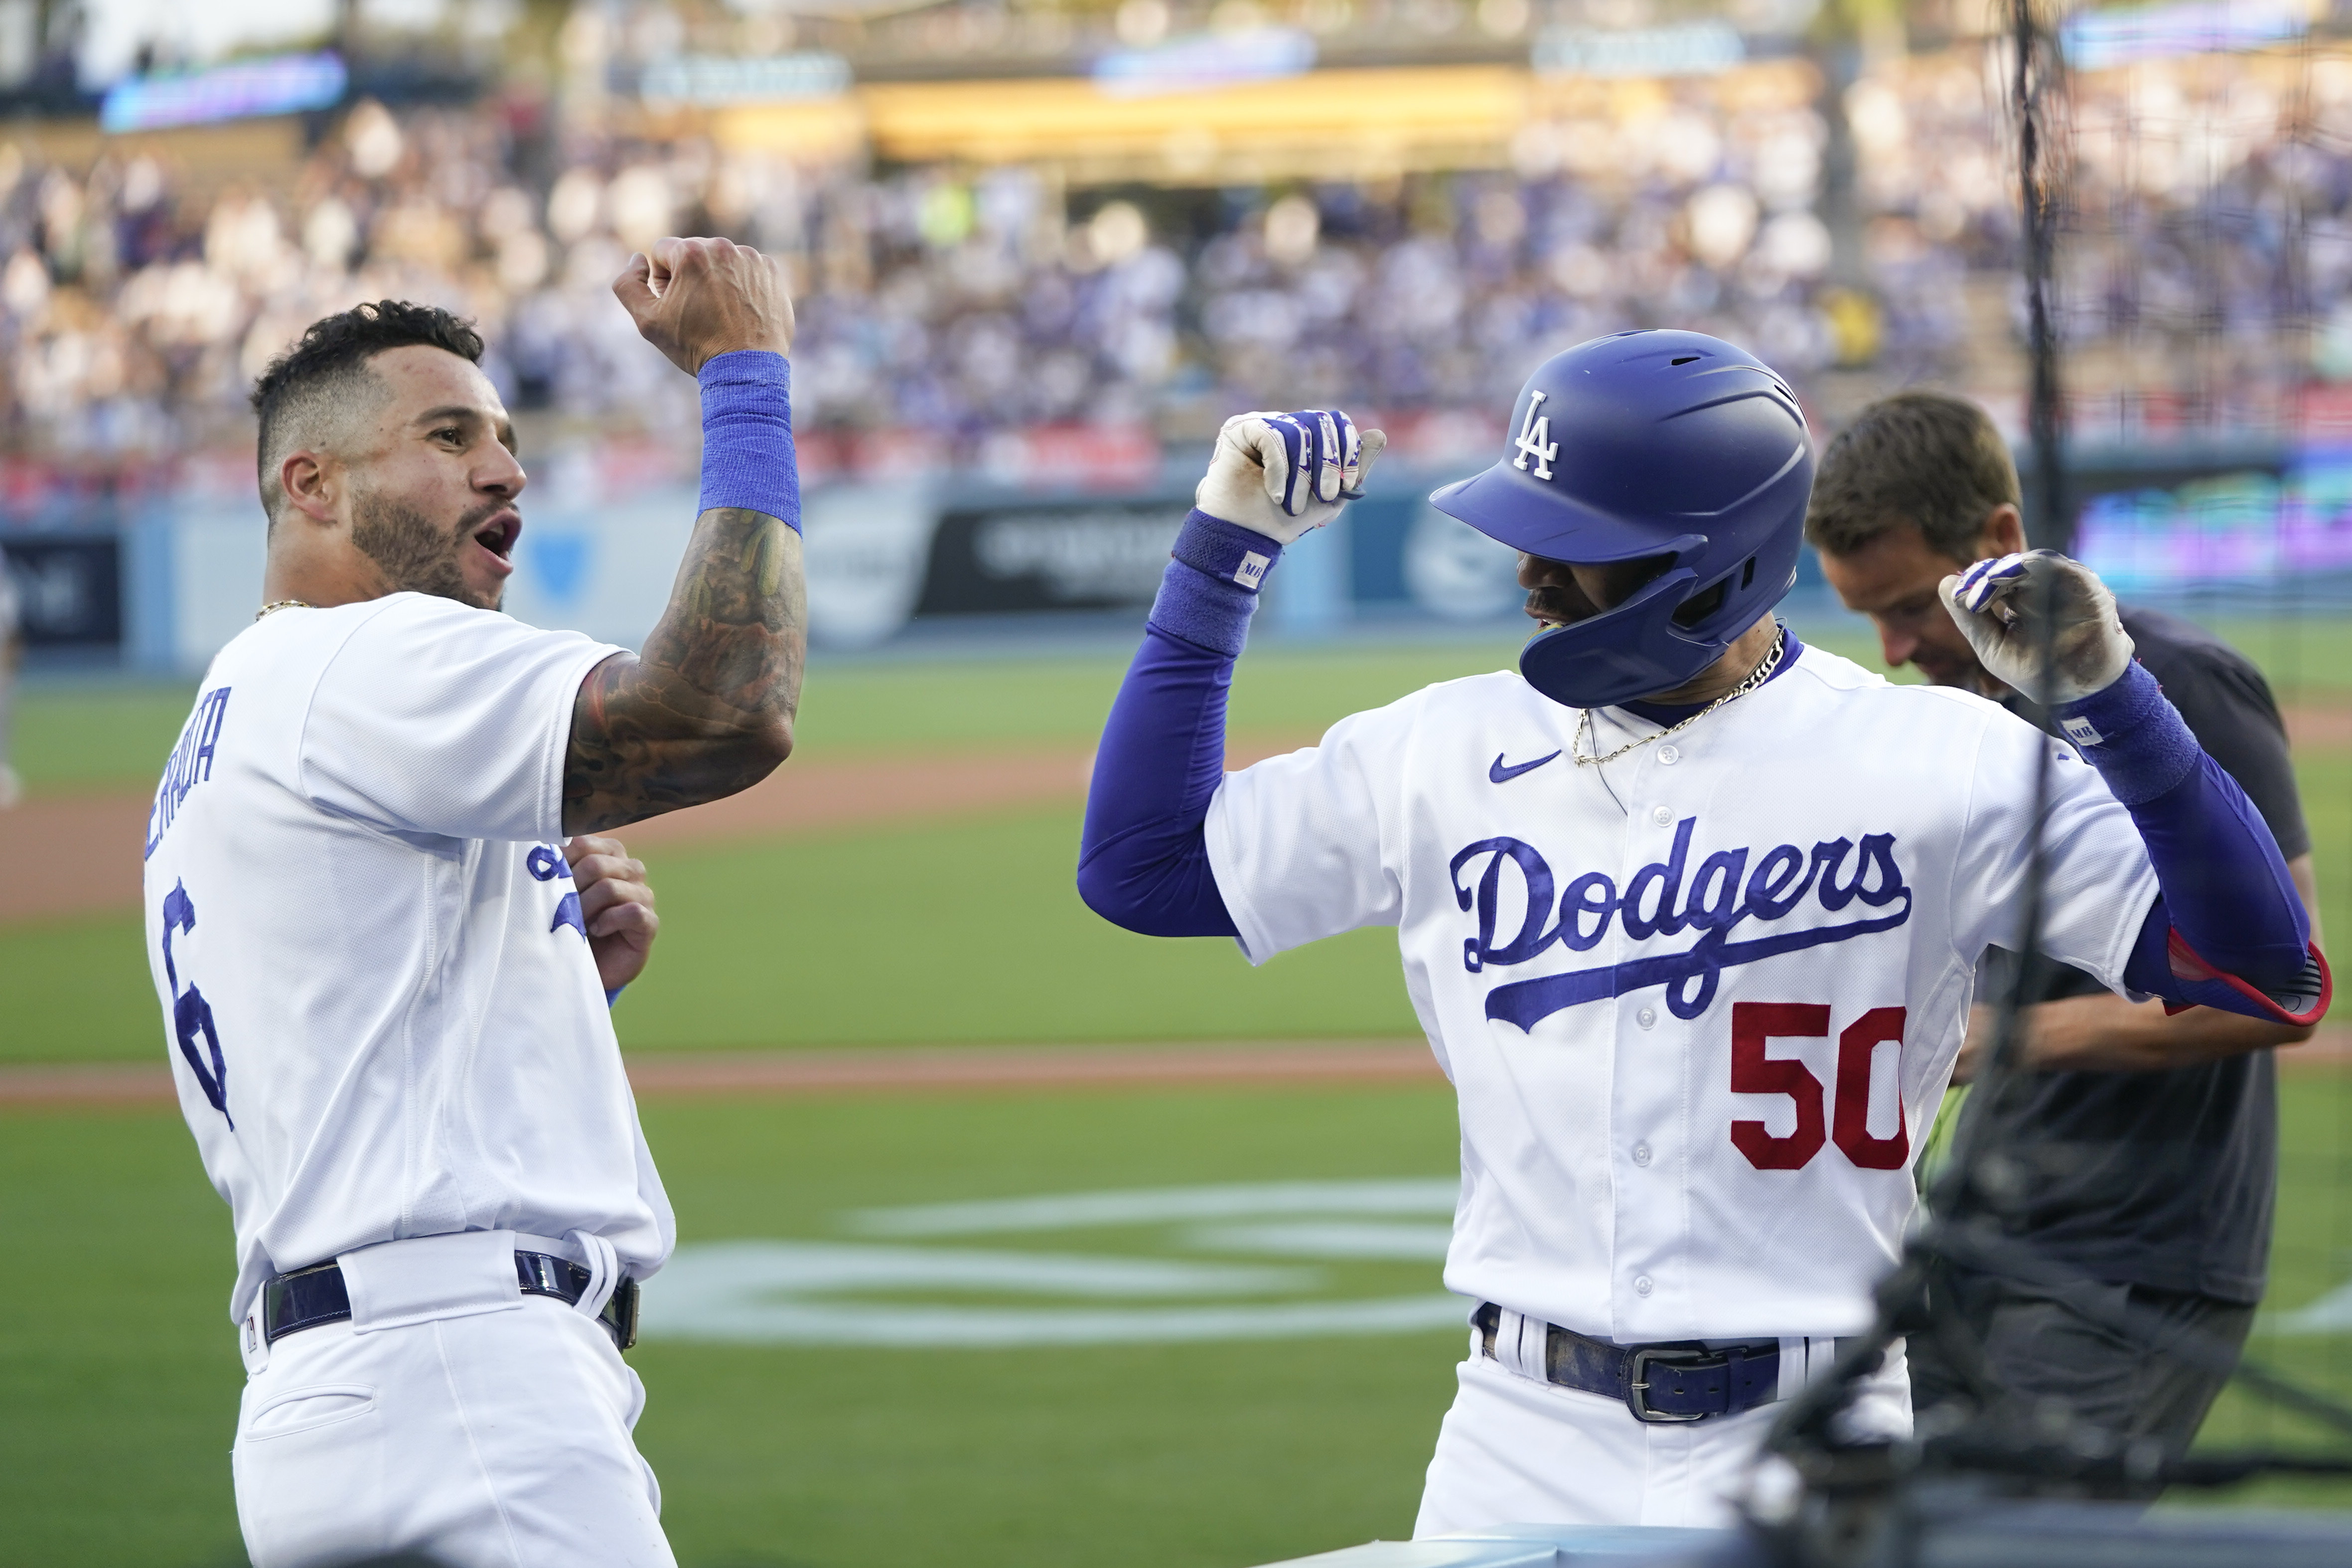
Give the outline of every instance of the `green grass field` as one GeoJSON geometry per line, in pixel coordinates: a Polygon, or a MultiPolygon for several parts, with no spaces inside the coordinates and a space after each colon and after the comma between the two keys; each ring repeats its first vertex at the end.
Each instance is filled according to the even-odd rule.
{"type": "MultiPolygon", "coordinates": [[[[1460,1343],[1457,1331],[1408,1328],[1382,1335],[1161,1344],[925,1349],[695,1343],[653,1333],[634,1358],[653,1395],[640,1436],[666,1486],[666,1520],[686,1564],[861,1568],[951,1559],[979,1568],[1102,1563],[1229,1568],[1406,1531],[1460,1343]]],[[[1081,908],[1070,885],[1078,816],[1070,806],[650,854],[666,922],[660,960],[617,1011],[626,1048],[1257,1038],[1411,1033],[1390,935],[1366,932],[1249,970],[1227,942],[1158,943],[1113,931],[1081,908]]],[[[174,1113],[0,1112],[0,1228],[39,1270],[41,1304],[0,1329],[0,1560],[189,1568],[240,1563],[226,1458],[240,1373],[226,1322],[228,1225],[174,1113]]],[[[690,1245],[735,1239],[857,1243],[859,1211],[958,1200],[1268,1181],[1449,1177],[1455,1159],[1451,1102],[1442,1089],[950,1094],[646,1103],[644,1119],[690,1245]]],[[[971,748],[1090,740],[1124,662],[1108,655],[818,665],[803,715],[805,755],[971,748]]],[[[163,1049],[135,914],[0,930],[0,1061],[155,1060],[163,1049]]],[[[2274,1309],[2297,1309],[2352,1280],[2352,1072],[2314,1068],[2287,1075],[2274,1309]]],[[[18,758],[38,792],[145,789],[187,706],[184,689],[37,689],[24,699],[18,758]]],[[[1235,681],[1237,728],[1299,731],[1434,680],[1507,664],[1509,638],[1486,644],[1253,653],[1235,681]]],[[[1433,1260],[1267,1256],[1166,1223],[931,1239],[915,1245],[1292,1270],[1286,1301],[1350,1303],[1435,1292],[1433,1260]]],[[[2352,929],[2352,755],[2322,752],[2301,759],[2332,927],[2352,929]]],[[[2314,624],[2240,632],[2288,694],[2326,700],[2352,687],[2352,627],[2314,624]]],[[[2260,1353],[2352,1396],[2352,1336],[2264,1337],[2260,1353]]],[[[2209,1440],[2316,1443],[2317,1434],[2231,1393],[2209,1426],[2209,1440]]],[[[882,1309],[929,1302],[1058,1310],[1070,1304],[1046,1290],[985,1297],[942,1287],[864,1293],[882,1309]]],[[[2276,1500],[2352,1504],[2352,1489],[2261,1488],[2276,1500]]]]}
{"type": "MultiPolygon", "coordinates": [[[[1076,804],[905,828],[874,828],[648,853],[666,925],[659,959],[615,1015],[627,1049],[998,1041],[1071,1041],[1409,1034],[1414,1030],[1386,932],[1360,932],[1249,970],[1225,941],[1160,942],[1116,931],[1083,909],[1073,888],[1079,815],[1076,804]],[[922,955],[923,986],[904,985],[908,955],[922,955]]],[[[801,740],[804,757],[929,750],[950,768],[958,750],[1022,744],[1083,744],[1097,735],[1125,662],[1113,653],[1052,658],[971,658],[951,665],[877,662],[819,664],[808,679],[801,740]]],[[[10,999],[0,1061],[149,1060],[160,1038],[135,911],[0,930],[0,993],[10,999]]],[[[1249,654],[1236,675],[1231,719],[1237,731],[1302,733],[1439,679],[1504,666],[1513,653],[1508,636],[1493,641],[1366,649],[1272,649],[1249,654]]],[[[21,764],[37,792],[145,788],[185,712],[184,690],[74,686],[28,693],[21,722],[21,764]]],[[[2328,926],[2352,931],[2352,756],[2326,752],[2301,759],[2328,926]]],[[[2352,628],[2328,623],[2235,629],[2288,691],[2317,691],[2313,670],[2352,671],[2352,628]]],[[[1856,658],[1872,651],[1846,632],[1824,641],[1856,658]]]]}
{"type": "MultiPolygon", "coordinates": [[[[2337,1065],[2284,1071],[2280,1087],[2280,1177],[2268,1297],[2247,1354],[2290,1375],[2312,1375],[2315,1386],[2352,1403],[2352,1333],[2312,1335],[2282,1332],[2286,1315],[2352,1282],[2352,1070],[2337,1065]]],[[[2252,1447],[2346,1452],[2347,1440],[2232,1386],[2224,1392],[2200,1436],[2204,1448],[2252,1447]]],[[[2352,1510],[2352,1481],[2268,1481],[2216,1494],[2216,1500],[2236,1503],[2259,1501],[2352,1510]]]]}
{"type": "MultiPolygon", "coordinates": [[[[862,1568],[948,1560],[981,1568],[1055,1568],[1114,1561],[1137,1568],[1234,1568],[1408,1530],[1429,1445],[1449,1396],[1459,1333],[1434,1329],[1360,1338],[975,1350],[688,1343],[659,1337],[660,1281],[647,1293],[648,1340],[632,1357],[652,1393],[640,1437],[666,1488],[665,1518],[684,1564],[862,1568]]],[[[0,1218],[22,1253],[72,1286],[69,1310],[19,1313],[0,1339],[0,1501],[12,1562],[199,1568],[239,1563],[226,1455],[241,1375],[223,1307],[230,1275],[225,1222],[175,1114],[0,1113],[0,1218]]],[[[648,1103],[645,1120],[689,1243],[740,1238],[854,1239],[856,1212],[903,1204],[1254,1181],[1449,1176],[1454,1150],[1450,1098],[1440,1089],[871,1097],[733,1103],[648,1103]]],[[[2275,1296],[2294,1306],[2342,1280],[2341,1162],[2316,1149],[2317,1166],[2289,1181],[2275,1296]]],[[[1129,1227],[984,1238],[995,1248],[1162,1260],[1200,1250],[1170,1228],[1129,1227]]],[[[2299,1074],[2286,1097],[2289,1145],[2308,1150],[2352,1117],[2352,1076],[2299,1074]]],[[[1342,1300],[1434,1291],[1433,1262],[1325,1264],[1315,1294],[1342,1300]]],[[[2214,1440],[2311,1443],[2312,1432],[2232,1393],[2208,1428],[2214,1440]]],[[[2352,1360],[2341,1340],[2278,1340],[2259,1348],[2352,1395],[2352,1360]]],[[[2265,1500],[2344,1504],[2343,1488],[2261,1488],[2265,1500]]],[[[866,1291],[882,1305],[964,1299],[952,1291],[866,1291]]]]}
{"type": "MultiPolygon", "coordinates": [[[[639,1435],[665,1486],[665,1520],[685,1563],[890,1568],[925,1561],[1043,1568],[1115,1561],[1139,1568],[1229,1568],[1409,1530],[1427,1448],[1450,1395],[1459,1333],[1425,1331],[1364,1339],[962,1351],[707,1345],[649,1339],[632,1357],[652,1394],[639,1435]]],[[[0,1115],[0,1231],[48,1278],[73,1281],[66,1309],[18,1312],[0,1333],[0,1561],[179,1568],[240,1563],[226,1457],[242,1373],[225,1307],[231,1274],[226,1224],[175,1113],[0,1115]]],[[[646,1105],[645,1121],[688,1239],[841,1236],[846,1213],[890,1204],[1243,1181],[1450,1176],[1454,1134],[1448,1095],[1421,1090],[882,1098],[646,1105]]],[[[1342,1297],[1436,1290],[1433,1262],[1334,1265],[1327,1294],[1342,1297]]],[[[1166,1235],[1136,1228],[1013,1237],[1024,1249],[1170,1256],[1166,1235]]],[[[660,1314],[658,1281],[647,1296],[649,1336],[660,1314]]]]}

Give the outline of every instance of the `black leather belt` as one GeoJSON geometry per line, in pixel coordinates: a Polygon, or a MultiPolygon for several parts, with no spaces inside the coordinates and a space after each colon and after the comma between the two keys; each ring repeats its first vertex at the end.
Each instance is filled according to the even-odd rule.
{"type": "MultiPolygon", "coordinates": [[[[1549,1383],[1622,1400],[1636,1419],[1648,1423],[1685,1423],[1749,1410],[1779,1399],[1780,1352],[1777,1344],[1713,1350],[1696,1341],[1624,1346],[1589,1337],[1555,1324],[1546,1324],[1546,1375],[1549,1383]]],[[[1480,1304],[1471,1320],[1480,1333],[1484,1353],[1492,1358],[1502,1309],[1491,1302],[1480,1304]]]]}
{"type": "MultiPolygon", "coordinates": [[[[348,1288],[337,1263],[331,1261],[270,1278],[262,1287],[262,1319],[267,1341],[273,1343],[286,1335],[352,1318],[348,1288]]],[[[564,1259],[541,1252],[519,1250],[513,1254],[521,1294],[546,1296],[575,1306],[587,1294],[593,1278],[590,1270],[564,1259]]],[[[624,1276],[597,1318],[622,1352],[631,1349],[636,1339],[639,1290],[636,1281],[624,1276]]]]}

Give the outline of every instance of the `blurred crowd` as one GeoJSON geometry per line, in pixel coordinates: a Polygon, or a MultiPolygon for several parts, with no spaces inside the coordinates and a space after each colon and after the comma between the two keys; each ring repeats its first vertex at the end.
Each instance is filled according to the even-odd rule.
{"type": "MultiPolygon", "coordinates": [[[[2073,77],[2050,113],[2045,135],[2063,199],[2057,215],[2053,317],[2074,383],[2126,398],[2209,405],[2192,417],[2226,418],[2231,401],[2287,392],[2310,379],[2352,381],[2352,57],[2282,51],[2179,57],[2073,77]]],[[[2015,121],[1997,55],[1892,61],[1849,91],[1846,107],[1858,153],[1874,279],[1898,298],[1907,280],[1956,277],[1964,269],[2007,278],[2009,329],[2021,337],[2026,309],[2018,271],[2015,121]]],[[[1911,289],[1907,326],[1940,328],[1934,284],[1911,289]]]]}
{"type": "Polygon", "coordinates": [[[232,186],[196,202],[155,159],[101,160],[83,178],[0,148],[0,309],[5,309],[7,439],[20,451],[110,453],[185,448],[234,438],[247,384],[310,319],[362,299],[394,296],[440,302],[478,319],[494,347],[490,369],[515,406],[660,430],[692,419],[691,390],[643,350],[605,291],[631,251],[668,232],[725,232],[793,258],[801,301],[795,399],[803,426],[914,426],[945,436],[1063,421],[1192,427],[1238,406],[1340,396],[1385,410],[1491,404],[1549,348],[1643,319],[1690,322],[1750,341],[1800,375],[1832,352],[1811,292],[1828,262],[1828,235],[1812,211],[1822,129],[1810,109],[1780,110],[1757,127],[1670,100],[1624,123],[1563,123],[1522,172],[1237,193],[1140,192],[1115,201],[1059,189],[1034,171],[913,169],[870,176],[682,142],[575,147],[551,180],[523,180],[494,116],[442,110],[399,117],[362,104],[282,190],[232,186]]]}
{"type": "Polygon", "coordinates": [[[1382,408],[1504,407],[1534,363],[1558,349],[1609,330],[1642,324],[1690,326],[1748,343],[1794,375],[1827,362],[1832,347],[1813,294],[1830,262],[1830,235],[1812,209],[1822,127],[1809,108],[1724,118],[1667,97],[1651,111],[1625,120],[1563,121],[1522,151],[1521,170],[1389,193],[1347,188],[1286,193],[1201,246],[1192,279],[1203,359],[1226,401],[1314,401],[1347,393],[1382,408]]]}
{"type": "MultiPolygon", "coordinates": [[[[1514,143],[1509,171],[1229,191],[1067,191],[1034,169],[826,171],[693,140],[575,141],[526,157],[495,110],[354,108],[288,178],[199,193],[156,157],[104,157],[79,172],[0,145],[0,416],[13,451],[60,455],[155,454],[243,441],[245,388],[310,319],[362,299],[394,296],[443,303],[479,320],[493,346],[490,369],[514,406],[658,432],[691,426],[693,389],[642,348],[605,290],[631,251],[668,232],[728,233],[792,258],[801,299],[795,402],[804,429],[916,427],[945,438],[1073,421],[1196,434],[1235,408],[1341,398],[1383,412],[1496,408],[1545,353],[1625,325],[1688,325],[1747,343],[1799,382],[1839,361],[1950,375],[1969,348],[1971,285],[2013,273],[2017,226],[2000,94],[1982,53],[1958,52],[1874,68],[1842,100],[1855,159],[1853,218],[1841,239],[1827,214],[1832,135],[1807,68],[1722,82],[1617,83],[1584,100],[1557,98],[1514,143]]],[[[2282,320],[2329,316],[2352,277],[2352,62],[2314,61],[2298,77],[2171,62],[2077,82],[2071,110],[2074,204],[2063,306],[2073,342],[2181,335],[2195,344],[2271,343],[2282,320]]],[[[2352,314],[2320,342],[2321,368],[2352,376],[2352,314]]]]}

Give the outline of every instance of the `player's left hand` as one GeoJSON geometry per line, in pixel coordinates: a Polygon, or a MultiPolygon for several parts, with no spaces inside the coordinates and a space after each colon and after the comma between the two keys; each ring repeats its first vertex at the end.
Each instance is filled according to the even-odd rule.
{"type": "Polygon", "coordinates": [[[659,924],[644,863],[628,856],[622,841],[608,837],[579,836],[567,840],[562,849],[574,880],[593,955],[604,989],[615,990],[635,979],[646,968],[659,924]]]}
{"type": "Polygon", "coordinates": [[[1304,411],[1297,413],[1256,412],[1233,416],[1222,427],[1209,469],[1195,491],[1195,507],[1213,517],[1255,531],[1285,545],[1334,519],[1348,501],[1360,497],[1362,482],[1386,444],[1385,433],[1376,429],[1360,432],[1347,414],[1338,411],[1304,411]]]}
{"type": "Polygon", "coordinates": [[[2034,700],[2053,706],[2086,697],[2117,681],[2130,667],[2135,645],[2121,627],[2113,594],[2086,567],[2054,551],[2035,550],[1975,563],[1964,572],[1942,579],[1939,595],[1987,671],[2001,683],[2034,700]],[[2056,623],[2046,633],[2035,620],[2046,604],[2056,623]],[[2044,674],[2040,669],[2045,642],[2051,653],[2051,668],[2044,674]]]}

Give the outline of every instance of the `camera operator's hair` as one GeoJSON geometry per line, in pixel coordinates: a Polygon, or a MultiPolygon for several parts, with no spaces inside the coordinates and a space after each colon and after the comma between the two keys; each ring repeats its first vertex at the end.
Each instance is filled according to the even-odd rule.
{"type": "Polygon", "coordinates": [[[1929,548],[1957,561],[1972,560],[1988,517],[2002,504],[2019,505],[2021,494],[2017,472],[2006,444],[1984,410],[1969,400],[1937,392],[1912,391],[1873,402],[1831,442],[1819,465],[1804,526],[1806,538],[1832,558],[1859,550],[1889,529],[1906,523],[1916,526],[1929,548]]]}
{"type": "Polygon", "coordinates": [[[373,402],[383,388],[367,362],[386,350],[414,345],[436,347],[478,364],[484,350],[483,340],[472,325],[439,307],[383,299],[314,321],[290,349],[271,362],[253,388],[250,401],[258,415],[257,473],[262,500],[273,528],[285,499],[278,474],[287,454],[303,447],[327,444],[336,422],[373,402]]]}

